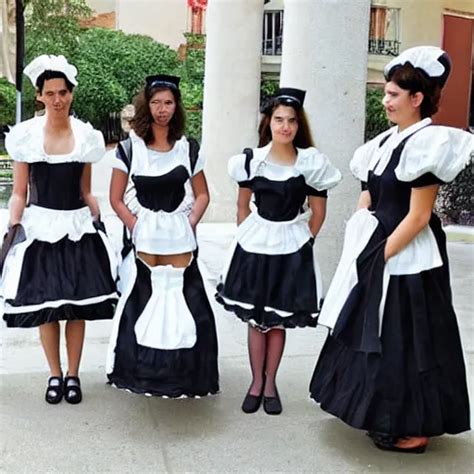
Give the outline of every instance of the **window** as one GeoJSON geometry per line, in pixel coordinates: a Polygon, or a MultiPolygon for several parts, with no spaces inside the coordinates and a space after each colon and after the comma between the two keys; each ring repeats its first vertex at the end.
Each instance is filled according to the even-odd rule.
{"type": "Polygon", "coordinates": [[[370,18],[369,43],[369,53],[378,55],[397,56],[400,50],[399,31],[399,9],[380,7],[371,7],[370,18]]]}
{"type": "Polygon", "coordinates": [[[189,21],[190,30],[189,32],[193,34],[204,34],[205,24],[205,13],[207,6],[208,0],[188,0],[188,6],[190,14],[189,21]]]}
{"type": "Polygon", "coordinates": [[[273,56],[282,54],[283,17],[283,13],[282,9],[277,11],[264,11],[263,28],[262,53],[264,55],[269,55],[273,56]]]}

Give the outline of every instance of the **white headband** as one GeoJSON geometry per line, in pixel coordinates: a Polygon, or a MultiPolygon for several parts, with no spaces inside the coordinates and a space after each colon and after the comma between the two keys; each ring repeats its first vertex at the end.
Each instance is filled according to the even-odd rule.
{"type": "Polygon", "coordinates": [[[406,50],[387,64],[384,69],[384,75],[387,77],[391,71],[395,66],[402,66],[409,62],[413,67],[421,69],[431,78],[437,78],[443,76],[446,72],[445,66],[439,61],[440,57],[447,54],[441,48],[433,46],[418,46],[406,50]]]}
{"type": "Polygon", "coordinates": [[[36,87],[36,83],[39,76],[46,71],[54,71],[63,73],[69,81],[76,87],[78,83],[76,79],[77,71],[76,67],[68,63],[67,59],[62,55],[57,56],[53,55],[42,55],[36,58],[25,67],[24,72],[29,78],[34,86],[36,87]]]}

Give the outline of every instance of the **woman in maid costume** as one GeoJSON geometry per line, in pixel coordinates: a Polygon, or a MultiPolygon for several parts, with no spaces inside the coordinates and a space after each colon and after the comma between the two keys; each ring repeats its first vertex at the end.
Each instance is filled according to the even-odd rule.
{"type": "Polygon", "coordinates": [[[111,183],[110,198],[112,206],[131,234],[133,245],[129,252],[125,249],[120,274],[121,295],[114,321],[107,359],[107,373],[110,383],[133,392],[166,397],[199,396],[216,393],[219,389],[217,358],[217,339],[213,313],[206,294],[197,259],[196,226],[209,204],[209,196],[203,168],[204,164],[197,142],[183,136],[185,118],[181,100],[178,77],[163,75],[147,76],[145,88],[137,98],[130,137],[118,146],[111,183]],[[185,188],[191,184],[195,199],[190,210],[185,188]],[[137,196],[128,202],[126,189],[130,179],[137,196]]]}
{"type": "Polygon", "coordinates": [[[357,149],[350,165],[352,172],[363,183],[358,209],[347,224],[343,253],[320,314],[319,323],[330,328],[330,333],[320,355],[310,386],[311,396],[327,411],[355,428],[367,430],[378,449],[423,453],[430,437],[446,433],[455,434],[469,429],[469,406],[463,357],[458,327],[452,303],[445,235],[433,209],[439,185],[452,181],[469,162],[474,149],[474,136],[461,130],[433,125],[430,117],[437,111],[440,94],[450,72],[450,60],[446,53],[437,47],[423,46],[407,50],[385,66],[386,87],[383,102],[388,118],[395,126],[357,149]]]}
{"type": "Polygon", "coordinates": [[[260,139],[259,148],[249,149],[231,158],[228,165],[229,174],[239,185],[237,221],[238,227],[235,245],[218,286],[216,298],[224,307],[248,324],[248,336],[249,356],[252,374],[252,382],[242,405],[244,413],[256,412],[262,402],[266,414],[281,414],[282,408],[275,380],[285,345],[285,328],[315,326],[322,294],[321,283],[314,257],[314,240],[325,220],[327,191],[341,180],[341,174],[314,146],[303,106],[305,91],[282,87],[264,108],[259,130],[260,139]],[[254,194],[255,209],[251,210],[250,203],[254,194]],[[303,206],[309,204],[309,211],[304,213],[303,206]]]}
{"type": "Polygon", "coordinates": [[[6,137],[6,149],[14,161],[14,179],[12,195],[9,204],[10,215],[9,228],[2,250],[2,270],[1,293],[5,321],[8,327],[39,327],[41,341],[51,372],[45,397],[47,402],[53,404],[59,403],[64,396],[67,402],[75,404],[81,402],[82,396],[78,375],[85,330],[85,320],[111,319],[118,296],[115,289],[116,265],[114,254],[105,234],[105,229],[100,221],[98,204],[91,193],[91,164],[101,159],[105,152],[104,140],[100,132],[70,115],[77,70],[62,56],[43,55],[32,61],[24,71],[37,89],[37,100],[44,104],[46,115],[17,124],[6,137]],[[68,364],[67,375],[63,380],[59,349],[61,320],[67,321],[65,331],[68,364]]]}

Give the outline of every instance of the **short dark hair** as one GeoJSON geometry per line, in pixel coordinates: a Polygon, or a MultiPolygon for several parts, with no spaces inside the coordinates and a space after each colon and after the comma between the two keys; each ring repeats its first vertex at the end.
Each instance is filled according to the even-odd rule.
{"type": "Polygon", "coordinates": [[[262,117],[258,128],[259,138],[259,147],[267,145],[272,139],[270,124],[271,119],[274,112],[279,106],[292,107],[295,111],[298,124],[298,129],[295,137],[293,141],[293,145],[298,148],[306,148],[313,147],[314,143],[306,114],[303,107],[296,107],[276,98],[275,98],[262,110],[262,117]]]}
{"type": "Polygon", "coordinates": [[[143,139],[147,144],[151,142],[153,138],[151,126],[153,120],[150,111],[149,102],[155,93],[160,91],[169,90],[174,96],[176,107],[174,114],[169,123],[168,135],[167,139],[170,144],[173,144],[183,136],[185,127],[185,114],[179,89],[158,86],[156,87],[144,87],[134,99],[135,114],[131,121],[131,127],[139,137],[143,139]]]}
{"type": "Polygon", "coordinates": [[[435,79],[430,78],[425,72],[418,68],[413,67],[409,62],[401,66],[396,67],[388,74],[387,81],[393,82],[401,88],[409,91],[410,95],[413,95],[420,91],[423,95],[423,100],[420,106],[420,112],[421,118],[427,118],[432,116],[438,111],[441,94],[441,88],[435,79]]]}
{"type": "Polygon", "coordinates": [[[66,88],[72,93],[74,86],[67,78],[65,74],[59,71],[46,70],[38,76],[36,82],[36,86],[41,94],[42,94],[44,86],[45,81],[53,79],[65,79],[66,88]]]}

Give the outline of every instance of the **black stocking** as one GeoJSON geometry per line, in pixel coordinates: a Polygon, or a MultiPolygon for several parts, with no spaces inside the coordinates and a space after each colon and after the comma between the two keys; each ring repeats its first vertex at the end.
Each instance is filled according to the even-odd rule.
{"type": "Polygon", "coordinates": [[[266,334],[263,333],[254,328],[249,325],[248,328],[248,339],[249,357],[252,374],[252,383],[249,392],[252,395],[259,396],[262,390],[264,369],[265,367],[266,345],[266,334]]]}
{"type": "Polygon", "coordinates": [[[272,397],[276,396],[276,384],[275,379],[280,364],[284,349],[286,336],[286,331],[281,329],[273,329],[266,333],[265,332],[266,340],[266,362],[265,369],[266,379],[264,392],[264,396],[268,397],[272,397]]]}

